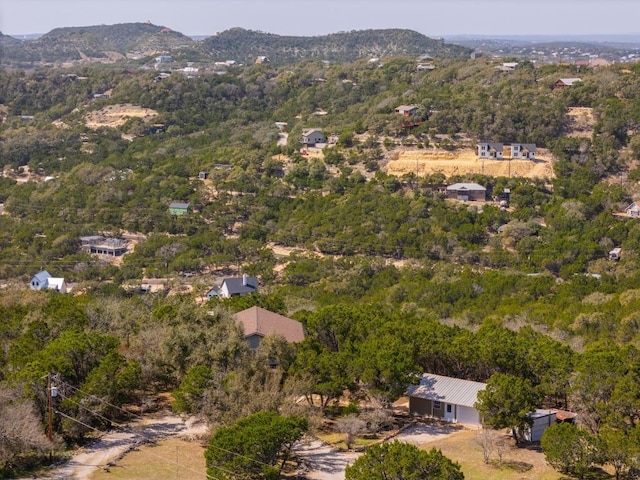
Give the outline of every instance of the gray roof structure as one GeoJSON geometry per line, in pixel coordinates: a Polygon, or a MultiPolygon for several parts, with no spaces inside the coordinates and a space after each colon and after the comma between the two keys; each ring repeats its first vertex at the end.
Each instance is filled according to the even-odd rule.
{"type": "Polygon", "coordinates": [[[182,209],[188,209],[189,207],[189,203],[181,202],[171,202],[169,206],[169,208],[182,209]]]}
{"type": "Polygon", "coordinates": [[[48,271],[44,270],[34,275],[35,280],[36,278],[39,282],[43,282],[48,279],[53,277],[51,275],[48,271]]]}
{"type": "Polygon", "coordinates": [[[258,286],[258,281],[257,277],[251,276],[245,274],[241,277],[234,277],[224,278],[220,287],[215,287],[208,292],[217,295],[222,290],[225,285],[229,295],[236,295],[249,294],[255,292],[258,286]]]}
{"type": "Polygon", "coordinates": [[[408,388],[407,393],[409,396],[438,401],[469,407],[473,407],[477,401],[477,394],[486,388],[486,384],[484,383],[425,373],[422,377],[419,385],[413,385],[408,388]]]}
{"type": "Polygon", "coordinates": [[[578,82],[582,82],[582,79],[580,78],[574,77],[572,78],[560,78],[559,81],[568,86],[571,86],[578,82]]]}
{"type": "Polygon", "coordinates": [[[486,188],[476,183],[456,183],[446,187],[446,191],[486,191],[486,188]]]}

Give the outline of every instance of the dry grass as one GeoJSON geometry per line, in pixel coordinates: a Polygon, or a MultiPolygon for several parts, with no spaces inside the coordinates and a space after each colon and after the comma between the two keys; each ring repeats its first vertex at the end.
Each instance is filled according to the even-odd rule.
{"type": "Polygon", "coordinates": [[[421,445],[423,449],[439,448],[444,455],[460,464],[466,480],[558,480],[564,478],[562,474],[557,472],[547,465],[543,454],[540,450],[532,448],[516,448],[511,439],[507,439],[508,445],[504,453],[502,465],[498,465],[496,453],[491,454],[491,459],[488,465],[484,464],[482,451],[477,441],[478,432],[466,430],[442,439],[421,445]]]}
{"type": "MultiPolygon", "coordinates": [[[[330,445],[336,449],[345,451],[348,450],[346,440],[347,434],[343,433],[329,433],[325,434],[314,434],[318,439],[330,445]]],[[[357,437],[353,443],[353,448],[357,449],[366,448],[366,447],[380,442],[381,438],[369,438],[357,437]]]]}
{"type": "Polygon", "coordinates": [[[130,452],[107,471],[101,470],[91,475],[90,480],[107,480],[111,479],[144,480],[171,479],[206,479],[206,469],[204,455],[204,447],[197,442],[192,442],[180,439],[171,439],[160,442],[156,445],[145,445],[138,450],[130,452]]]}

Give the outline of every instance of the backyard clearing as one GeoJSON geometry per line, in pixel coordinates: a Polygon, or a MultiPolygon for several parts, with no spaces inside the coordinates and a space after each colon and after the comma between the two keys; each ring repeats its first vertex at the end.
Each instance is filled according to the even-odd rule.
{"type": "Polygon", "coordinates": [[[149,120],[158,115],[155,110],[138,106],[131,104],[120,104],[116,105],[109,105],[100,110],[90,112],[85,116],[86,127],[96,129],[102,127],[108,127],[115,128],[121,126],[130,118],[140,118],[144,120],[149,120]]]}
{"type": "Polygon", "coordinates": [[[471,149],[461,149],[456,151],[434,150],[406,150],[395,153],[386,166],[386,173],[397,176],[401,176],[410,173],[416,173],[420,176],[424,176],[437,173],[441,173],[448,177],[455,175],[474,174],[481,174],[496,177],[554,178],[552,161],[548,160],[549,156],[546,152],[542,152],[538,149],[539,158],[535,160],[511,160],[507,159],[493,160],[479,159],[475,150],[471,149]]]}
{"type": "Polygon", "coordinates": [[[495,432],[505,445],[503,455],[502,464],[498,464],[497,453],[495,449],[491,455],[489,464],[484,464],[482,450],[478,442],[479,430],[462,430],[453,435],[420,445],[421,448],[428,450],[432,448],[440,449],[445,456],[460,464],[466,480],[559,480],[566,477],[554,470],[546,463],[544,455],[537,445],[520,448],[516,447],[511,436],[501,432],[495,432]]]}

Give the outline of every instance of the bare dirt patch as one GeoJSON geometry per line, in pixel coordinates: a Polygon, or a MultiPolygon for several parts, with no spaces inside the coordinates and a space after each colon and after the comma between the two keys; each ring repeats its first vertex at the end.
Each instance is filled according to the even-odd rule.
{"type": "Polygon", "coordinates": [[[593,108],[583,107],[569,107],[567,113],[572,123],[572,131],[568,136],[590,138],[593,134],[593,130],[595,123],[595,119],[593,113],[593,108]]]}
{"type": "Polygon", "coordinates": [[[547,178],[554,178],[553,165],[547,152],[539,151],[540,157],[535,160],[487,160],[479,159],[475,151],[471,149],[462,149],[453,151],[437,150],[408,150],[395,153],[386,166],[386,173],[398,176],[410,173],[416,173],[420,176],[424,176],[437,173],[441,173],[448,177],[455,175],[474,174],[482,174],[495,177],[502,176],[506,177],[547,178]]]}
{"type": "Polygon", "coordinates": [[[151,119],[159,114],[155,110],[138,106],[131,104],[120,104],[118,105],[110,105],[100,110],[91,112],[86,115],[85,120],[87,127],[94,129],[104,127],[116,128],[122,125],[130,118],[140,118],[146,121],[151,119]]]}
{"type": "MultiPolygon", "coordinates": [[[[75,452],[68,462],[62,466],[40,477],[44,479],[66,479],[87,480],[96,470],[109,468],[114,465],[129,452],[147,444],[153,444],[164,439],[173,438],[190,438],[203,435],[207,428],[203,424],[195,422],[185,422],[176,415],[165,411],[150,415],[145,415],[143,419],[137,421],[125,427],[105,434],[89,447],[83,448],[75,452]]],[[[163,458],[147,453],[146,458],[149,465],[163,458]]],[[[168,471],[176,472],[174,457],[168,461],[168,471]]],[[[129,478],[139,478],[134,476],[129,478]]]]}

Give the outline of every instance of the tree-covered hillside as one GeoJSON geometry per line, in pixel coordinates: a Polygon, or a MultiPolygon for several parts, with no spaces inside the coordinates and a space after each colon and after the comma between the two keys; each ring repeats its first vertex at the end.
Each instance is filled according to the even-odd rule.
{"type": "Polygon", "coordinates": [[[308,412],[332,412],[339,397],[348,391],[349,401],[367,397],[387,406],[423,371],[484,381],[497,374],[494,383],[534,388],[542,406],[568,408],[582,413],[592,434],[630,435],[639,417],[637,371],[640,229],[637,217],[617,215],[638,196],[640,145],[640,66],[613,66],[579,73],[583,81],[559,91],[555,80],[578,75],[573,66],[538,66],[522,61],[511,74],[500,71],[501,62],[488,59],[445,58],[433,60],[434,70],[418,71],[415,56],[339,64],[308,60],[284,67],[273,65],[230,66],[225,73],[173,72],[89,65],[72,69],[0,70],[0,205],[0,398],[16,398],[0,409],[0,425],[9,425],[27,404],[33,434],[17,451],[1,452],[6,471],[26,452],[51,448],[39,426],[46,412],[44,377],[57,373],[63,398],[60,409],[86,425],[56,419],[56,439],[71,444],[123,417],[122,405],[139,404],[158,392],[174,391],[176,410],[203,414],[225,428],[258,411],[292,405],[291,398],[308,398],[308,412]],[[473,148],[478,140],[534,143],[553,160],[554,175],[549,178],[489,177],[481,173],[446,177],[442,174],[392,176],[385,172],[387,162],[401,151],[455,152],[473,148]],[[297,346],[271,338],[256,352],[249,351],[230,315],[254,304],[302,321],[308,338],[297,346]],[[259,277],[258,295],[206,302],[205,293],[225,277],[245,273],[259,277]],[[82,250],[80,237],[98,234],[128,238],[129,252],[116,260],[82,250]],[[445,198],[443,189],[454,182],[478,182],[487,188],[487,202],[463,202],[445,198]],[[73,295],[27,289],[28,279],[43,268],[73,285],[73,295]],[[302,148],[302,131],[319,127],[331,139],[325,148],[302,148]],[[142,293],[143,279],[158,278],[168,287],[160,294],[142,293]],[[398,105],[418,106],[411,122],[394,111],[398,105]],[[172,202],[189,203],[188,212],[178,216],[168,210],[172,202]],[[607,258],[614,246],[622,248],[619,262],[607,258]]]}
{"type": "Polygon", "coordinates": [[[472,51],[465,47],[446,44],[441,40],[434,40],[414,31],[394,29],[354,31],[314,37],[290,37],[236,28],[222,32],[199,42],[169,28],[148,23],[127,23],[123,24],[57,28],[36,39],[20,41],[8,36],[0,41],[3,48],[0,63],[7,65],[25,67],[35,64],[40,65],[87,61],[117,62],[121,64],[136,64],[160,54],[174,57],[177,62],[209,62],[233,60],[239,63],[252,64],[258,56],[268,56],[269,61],[279,64],[294,63],[303,59],[309,59],[339,62],[349,62],[364,58],[404,55],[429,55],[435,57],[456,57],[467,56],[472,51]]]}
{"type": "Polygon", "coordinates": [[[219,60],[233,59],[243,62],[252,63],[257,56],[267,56],[270,61],[277,64],[291,63],[303,59],[323,60],[337,62],[350,62],[358,60],[403,55],[428,55],[432,57],[460,57],[469,55],[472,50],[455,45],[449,45],[440,40],[435,40],[414,31],[397,29],[371,30],[344,32],[321,36],[283,36],[238,28],[234,28],[207,38],[203,41],[203,47],[219,60]]]}

